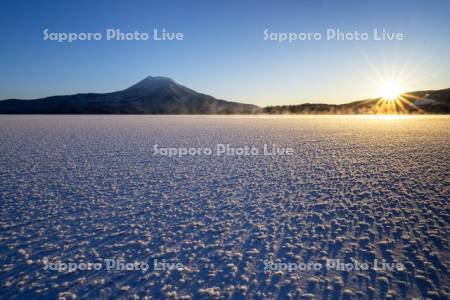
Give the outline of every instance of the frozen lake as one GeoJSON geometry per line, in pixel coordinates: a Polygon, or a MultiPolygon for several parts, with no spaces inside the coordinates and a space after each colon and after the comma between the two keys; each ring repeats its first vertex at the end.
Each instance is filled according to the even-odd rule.
{"type": "Polygon", "coordinates": [[[186,116],[0,116],[0,298],[47,297],[114,297],[193,298],[245,298],[368,299],[427,297],[434,299],[448,299],[450,292],[449,272],[450,118],[442,116],[424,117],[376,117],[338,116],[334,117],[186,116]],[[165,156],[154,152],[155,145],[161,148],[211,148],[212,154],[165,156]],[[258,155],[215,155],[218,143],[235,148],[248,146],[260,149],[258,155]],[[375,259],[395,267],[389,268],[370,265],[368,269],[341,270],[331,264],[338,261],[356,266],[360,263],[373,263],[375,259]],[[293,155],[263,155],[264,145],[293,149],[293,155]],[[118,269],[120,263],[138,263],[133,270],[118,269]],[[69,263],[78,269],[67,270],[69,263]]]}

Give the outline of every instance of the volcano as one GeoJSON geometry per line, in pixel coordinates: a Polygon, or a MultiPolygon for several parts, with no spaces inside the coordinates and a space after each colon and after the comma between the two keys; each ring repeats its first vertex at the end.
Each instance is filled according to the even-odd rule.
{"type": "Polygon", "coordinates": [[[203,94],[188,88],[167,77],[155,76],[149,76],[124,90],[108,93],[86,93],[70,95],[56,96],[30,100],[9,99],[0,101],[0,113],[7,114],[250,114],[259,112],[263,109],[255,105],[244,104],[217,99],[209,95],[203,94]]]}

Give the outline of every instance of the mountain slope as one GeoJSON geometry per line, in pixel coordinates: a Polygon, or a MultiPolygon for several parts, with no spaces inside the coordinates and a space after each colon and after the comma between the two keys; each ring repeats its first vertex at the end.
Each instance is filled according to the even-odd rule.
{"type": "Polygon", "coordinates": [[[450,114],[450,89],[445,89],[441,90],[433,90],[412,92],[406,93],[402,95],[403,101],[386,102],[379,98],[362,100],[338,105],[334,104],[313,104],[309,103],[297,105],[269,106],[264,108],[264,113],[275,114],[393,114],[408,114],[412,113],[417,114],[450,114]]]}
{"type": "Polygon", "coordinates": [[[12,99],[0,101],[0,113],[9,114],[128,114],[242,114],[255,113],[262,110],[258,106],[220,100],[208,95],[202,94],[181,85],[168,77],[148,77],[124,90],[104,94],[91,93],[62,96],[56,96],[32,100],[24,100],[12,99]]]}

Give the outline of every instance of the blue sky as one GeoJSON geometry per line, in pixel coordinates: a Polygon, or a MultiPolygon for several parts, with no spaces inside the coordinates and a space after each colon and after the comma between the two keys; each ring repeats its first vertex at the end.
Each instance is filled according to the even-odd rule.
{"type": "Polygon", "coordinates": [[[0,4],[0,98],[34,98],[53,95],[83,92],[105,92],[123,89],[148,75],[168,76],[189,87],[222,99],[267,105],[315,102],[337,103],[377,96],[378,86],[383,79],[401,81],[407,90],[434,89],[450,87],[450,22],[448,16],[450,1],[445,0],[391,1],[384,0],[370,1],[299,0],[295,1],[219,1],[215,0],[113,1],[40,1],[2,0],[0,4]],[[184,41],[79,41],[71,43],[61,43],[43,40],[43,31],[46,27],[51,32],[104,32],[108,28],[118,28],[122,31],[152,32],[154,28],[184,33],[184,41]],[[311,41],[283,42],[265,41],[263,31],[268,28],[272,32],[324,32],[328,28],[338,28],[346,32],[371,32],[375,28],[404,33],[403,41],[311,41]]]}

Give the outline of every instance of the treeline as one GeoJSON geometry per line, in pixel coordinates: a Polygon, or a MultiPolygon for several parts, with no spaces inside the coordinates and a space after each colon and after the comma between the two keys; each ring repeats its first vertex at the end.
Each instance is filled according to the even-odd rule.
{"type": "Polygon", "coordinates": [[[339,108],[337,105],[319,104],[312,104],[306,103],[308,104],[294,105],[270,106],[264,108],[264,112],[270,114],[332,114],[339,113],[339,108]]]}

